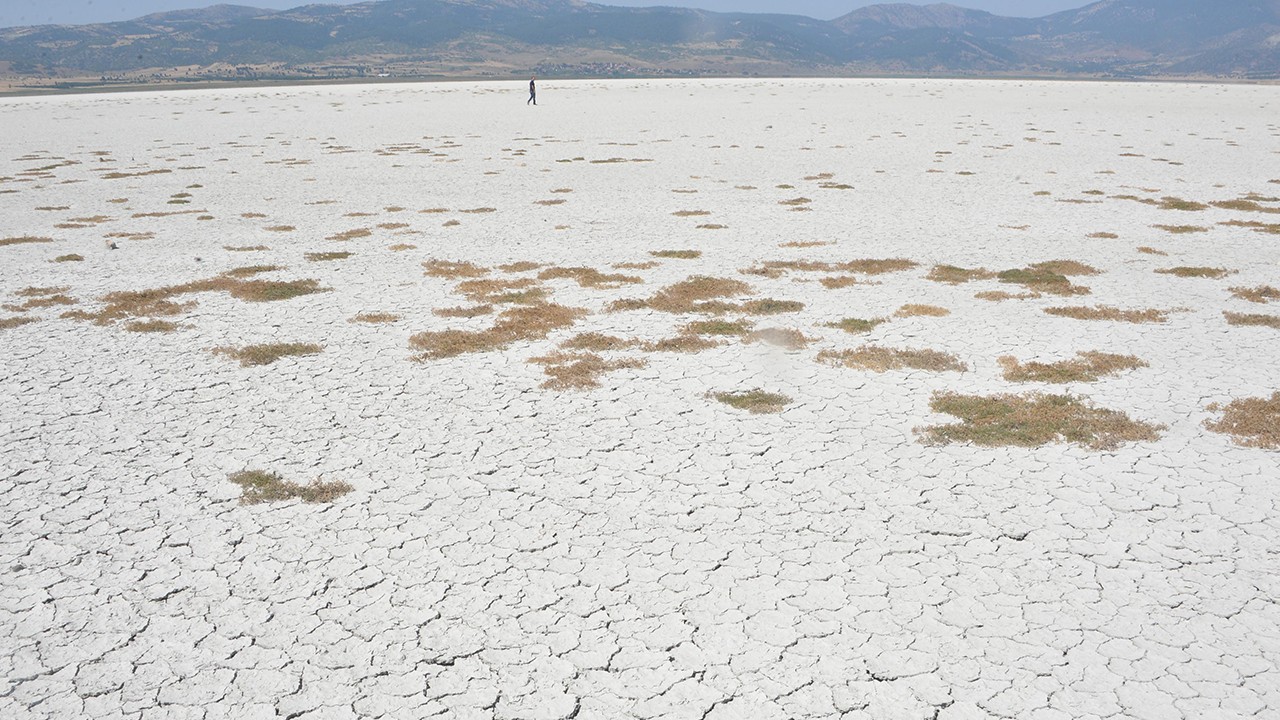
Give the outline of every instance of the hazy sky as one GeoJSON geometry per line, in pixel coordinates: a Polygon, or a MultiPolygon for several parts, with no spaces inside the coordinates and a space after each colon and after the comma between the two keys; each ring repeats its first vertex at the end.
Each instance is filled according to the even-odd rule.
{"type": "MultiPolygon", "coordinates": [[[[183,8],[204,7],[217,4],[220,0],[0,0],[0,27],[41,24],[105,22],[135,18],[149,13],[183,8]]],[[[824,19],[834,18],[859,7],[877,3],[863,0],[596,0],[602,4],[638,6],[667,5],[702,8],[719,11],[768,12],[799,14],[824,19]]],[[[1010,16],[1038,17],[1062,10],[1084,6],[1093,0],[950,0],[952,4],[1010,16]]],[[[230,3],[266,8],[288,8],[310,3],[305,0],[221,0],[230,3]]],[[[359,0],[330,0],[330,3],[350,4],[359,0]]],[[[929,0],[918,0],[913,4],[928,4],[929,0]]]]}

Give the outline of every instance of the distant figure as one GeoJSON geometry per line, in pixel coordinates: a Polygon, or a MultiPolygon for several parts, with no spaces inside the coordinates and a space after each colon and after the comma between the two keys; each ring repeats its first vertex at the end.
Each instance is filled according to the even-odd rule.
{"type": "Polygon", "coordinates": [[[536,106],[537,105],[536,98],[536,86],[535,84],[536,76],[532,76],[529,82],[529,98],[526,103],[527,106],[531,103],[536,106]]]}

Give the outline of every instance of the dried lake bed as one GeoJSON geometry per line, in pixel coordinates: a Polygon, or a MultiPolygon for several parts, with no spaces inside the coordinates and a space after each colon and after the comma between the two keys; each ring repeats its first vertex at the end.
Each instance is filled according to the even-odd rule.
{"type": "Polygon", "coordinates": [[[1260,86],[915,80],[545,81],[532,108],[520,82],[311,87],[0,98],[0,469],[0,716],[7,718],[1151,718],[1262,718],[1280,712],[1280,394],[1280,88],[1260,86]]]}

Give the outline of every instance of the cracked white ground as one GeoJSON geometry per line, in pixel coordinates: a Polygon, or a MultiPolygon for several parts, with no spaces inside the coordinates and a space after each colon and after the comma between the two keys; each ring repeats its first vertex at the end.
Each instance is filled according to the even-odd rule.
{"type": "Polygon", "coordinates": [[[1280,208],[1280,87],[873,80],[545,82],[533,109],[520,82],[249,89],[0,99],[0,238],[50,238],[0,246],[1,317],[37,320],[0,330],[0,717],[9,718],[1082,718],[1262,718],[1280,715],[1280,451],[1242,446],[1204,426],[1212,405],[1280,390],[1280,329],[1226,324],[1223,313],[1277,313],[1228,289],[1280,284],[1278,215],[1236,206],[1181,210],[1142,200],[1251,201],[1280,208]],[[602,374],[599,389],[549,391],[541,366],[526,362],[585,330],[652,342],[701,316],[604,308],[618,298],[642,298],[695,274],[742,280],[760,297],[803,301],[802,311],[754,319],[757,325],[799,329],[816,342],[795,352],[729,339],[701,353],[622,351],[648,364],[602,374]],[[486,352],[416,362],[408,337],[426,330],[489,328],[493,317],[443,318],[431,310],[465,304],[453,280],[423,275],[426,259],[468,261],[507,278],[496,266],[521,261],[631,273],[645,282],[608,290],[548,279],[549,301],[589,311],[574,327],[486,352]],[[1107,451],[1058,442],[1023,448],[923,444],[915,429],[956,419],[930,411],[933,392],[1020,393],[1067,392],[1166,429],[1107,451]],[[176,332],[144,333],[58,316],[101,309],[103,294],[199,281],[243,265],[280,265],[261,279],[316,279],[329,291],[276,302],[246,302],[215,291],[184,295],[176,332]],[[990,279],[951,285],[925,279],[933,264],[1002,270],[1063,258],[1095,266],[1090,295],[989,301],[974,294],[1026,288],[990,279]],[[1089,350],[1133,354],[1149,365],[1092,382],[1053,386],[1005,381],[997,357],[1059,361],[1089,350]],[[870,371],[818,364],[817,352],[866,345],[944,350],[968,365],[968,372],[870,371]],[[353,486],[333,503],[243,503],[228,474],[253,467],[353,486]],[[738,273],[767,260],[841,261],[906,257],[919,265],[829,290],[814,272],[738,273]],[[245,368],[211,347],[293,341],[323,344],[323,352],[245,368]],[[1171,310],[1165,324],[1087,321],[1043,313],[1056,304],[1171,310]],[[705,394],[758,387],[791,397],[781,414],[747,414],[705,394]],[[23,307],[26,288],[58,288],[76,304],[23,307]],[[641,269],[610,269],[673,248],[703,253],[641,269]],[[861,336],[825,326],[844,317],[892,319],[861,336]],[[1225,279],[1156,274],[1173,266],[1226,268],[1225,279]],[[892,317],[907,302],[946,307],[949,316],[892,317]],[[360,311],[398,314],[393,324],[349,323],[360,311]],[[347,259],[309,262],[303,253],[352,251],[347,259]]]}

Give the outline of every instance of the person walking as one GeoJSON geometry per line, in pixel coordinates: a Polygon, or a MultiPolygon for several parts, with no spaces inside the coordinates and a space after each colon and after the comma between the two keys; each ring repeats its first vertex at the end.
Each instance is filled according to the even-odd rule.
{"type": "Polygon", "coordinates": [[[536,86],[535,84],[536,76],[532,76],[529,82],[529,98],[526,103],[527,106],[531,103],[536,106],[537,105],[536,98],[536,86]]]}

